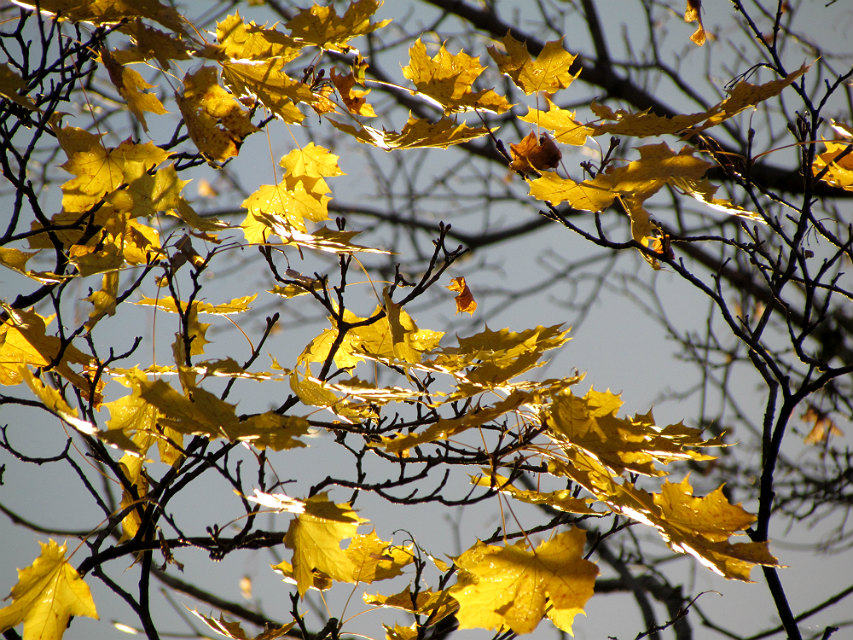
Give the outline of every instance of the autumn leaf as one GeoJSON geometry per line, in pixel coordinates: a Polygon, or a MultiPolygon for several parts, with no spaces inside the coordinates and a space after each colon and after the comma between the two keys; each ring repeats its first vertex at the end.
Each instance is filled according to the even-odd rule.
{"type": "Polygon", "coordinates": [[[687,4],[684,16],[684,21],[688,23],[697,21],[698,25],[696,31],[692,34],[690,38],[696,45],[700,46],[704,45],[706,38],[706,34],[701,16],[701,0],[687,0],[687,4]]]}
{"type": "Polygon", "coordinates": [[[35,104],[31,97],[26,95],[26,84],[21,76],[14,71],[5,63],[0,63],[0,96],[30,110],[35,109],[35,104]]]}
{"type": "Polygon", "coordinates": [[[229,158],[237,155],[245,137],[259,130],[251,123],[251,113],[247,110],[229,93],[218,84],[216,68],[202,67],[194,73],[188,73],[183,77],[184,89],[182,94],[175,98],[187,127],[188,133],[199,150],[204,156],[218,162],[223,162],[229,158]]]}
{"type": "Polygon", "coordinates": [[[373,530],[368,534],[354,536],[346,550],[346,554],[352,563],[354,568],[351,582],[369,583],[392,578],[401,575],[405,567],[414,562],[414,555],[411,548],[396,546],[379,538],[373,530]]]}
{"type": "Polygon", "coordinates": [[[588,515],[601,515],[601,512],[597,512],[589,506],[591,499],[578,498],[573,496],[571,491],[567,490],[552,491],[528,490],[522,490],[513,486],[508,479],[498,474],[484,472],[482,475],[472,478],[472,483],[479,486],[492,488],[512,497],[517,500],[531,504],[544,505],[560,511],[577,514],[588,515]]]}
{"type": "Polygon", "coordinates": [[[578,74],[572,75],[569,70],[576,57],[565,50],[560,40],[548,42],[534,61],[529,54],[526,44],[515,39],[511,34],[507,33],[502,42],[507,54],[502,54],[496,46],[489,47],[488,51],[497,64],[500,71],[510,77],[518,87],[528,95],[541,91],[552,93],[569,86],[578,74]]]}
{"type": "Polygon", "coordinates": [[[174,8],[164,5],[158,0],[90,0],[84,3],[77,0],[40,0],[36,2],[19,0],[18,4],[58,16],[62,20],[70,20],[74,22],[89,22],[97,24],[112,24],[144,18],[156,21],[174,32],[182,32],[186,21],[174,8]]]}
{"type": "Polygon", "coordinates": [[[428,148],[447,148],[452,145],[467,142],[487,134],[489,130],[484,127],[470,127],[465,123],[446,118],[433,122],[411,116],[401,132],[382,130],[367,126],[354,126],[331,119],[328,121],[338,129],[354,137],[360,142],[375,146],[386,151],[397,149],[428,148]]]}
{"type": "Polygon", "coordinates": [[[57,640],[61,638],[72,616],[84,616],[97,619],[98,615],[89,588],[65,557],[66,547],[50,539],[49,543],[40,543],[41,553],[31,566],[18,571],[18,581],[11,591],[12,604],[0,610],[0,632],[4,632],[23,622],[24,626],[23,640],[57,640]]]}
{"type": "Polygon", "coordinates": [[[510,629],[517,634],[532,633],[546,615],[559,629],[572,634],[572,623],[575,616],[582,612],[586,601],[592,596],[595,579],[599,572],[597,566],[583,558],[586,533],[580,529],[574,528],[554,536],[530,551],[525,541],[502,547],[478,543],[455,560],[460,573],[457,585],[449,592],[459,603],[458,619],[460,628],[510,629]]]}
{"type": "Polygon", "coordinates": [[[102,49],[100,53],[100,59],[107,69],[109,77],[121,96],[126,102],[129,109],[141,124],[144,130],[149,131],[144,115],[144,111],[160,115],[167,113],[166,109],[155,95],[146,91],[155,86],[147,83],[137,71],[118,63],[107,49],[102,49]]]}
{"type": "Polygon", "coordinates": [[[286,123],[301,123],[304,117],[297,105],[301,103],[312,104],[317,99],[309,86],[288,76],[285,61],[277,58],[260,61],[239,61],[222,63],[222,75],[225,82],[236,96],[257,99],[261,104],[286,123]]]}
{"type": "Polygon", "coordinates": [[[823,181],[833,186],[853,192],[853,145],[851,141],[836,142],[825,140],[824,144],[826,148],[825,152],[816,156],[812,166],[813,175],[820,176],[823,181]]]}
{"type": "Polygon", "coordinates": [[[466,282],[464,277],[455,277],[447,288],[451,291],[458,292],[458,294],[455,298],[456,308],[456,313],[465,312],[473,314],[477,307],[477,304],[466,282]]]}
{"type": "Polygon", "coordinates": [[[118,63],[122,65],[156,59],[164,69],[169,68],[172,60],[187,60],[198,51],[194,41],[183,37],[181,33],[167,33],[145,24],[140,18],[122,24],[119,30],[130,37],[133,44],[123,48],[113,50],[112,54],[118,63]]]}
{"type": "Polygon", "coordinates": [[[512,105],[503,97],[488,89],[475,92],[471,89],[475,81],[486,68],[480,64],[478,59],[461,51],[457,54],[451,54],[442,43],[436,56],[429,56],[424,43],[419,38],[409,50],[410,64],[402,69],[404,76],[416,85],[418,92],[431,98],[441,105],[446,115],[458,111],[478,109],[501,113],[510,109],[512,105]]]}
{"type": "Polygon", "coordinates": [[[349,5],[343,16],[338,16],[334,7],[330,6],[325,7],[316,4],[307,9],[301,10],[285,24],[294,37],[308,44],[334,51],[346,52],[350,50],[349,40],[372,32],[389,24],[390,19],[373,22],[369,20],[382,4],[379,0],[357,0],[349,5]]]}
{"type": "Polygon", "coordinates": [[[245,60],[268,61],[273,58],[288,62],[294,59],[300,54],[306,43],[276,29],[257,25],[253,22],[245,23],[237,12],[218,22],[216,28],[216,35],[223,54],[231,60],[245,60]]]}
{"type": "Polygon", "coordinates": [[[556,168],[559,164],[562,156],[553,139],[547,134],[543,134],[537,138],[536,134],[531,131],[519,144],[510,144],[510,149],[513,160],[508,167],[513,170],[524,175],[531,174],[538,175],[540,171],[556,168]]]}
{"type": "Polygon", "coordinates": [[[533,124],[539,128],[551,131],[556,142],[578,146],[583,146],[588,136],[593,135],[593,129],[578,122],[573,112],[560,108],[546,95],[546,101],[549,107],[547,111],[543,111],[529,108],[527,115],[519,117],[519,120],[533,124]]]}
{"type": "Polygon", "coordinates": [[[352,582],[356,567],[352,559],[340,545],[342,541],[354,537],[360,523],[367,522],[358,517],[347,503],[333,504],[324,492],[305,500],[305,511],[292,520],[284,539],[285,546],[293,550],[292,568],[299,595],[303,596],[314,581],[314,571],[319,572],[332,580],[352,582]]]}
{"type": "Polygon", "coordinates": [[[376,117],[376,114],[372,106],[366,102],[366,96],[370,90],[359,90],[354,88],[356,81],[355,75],[351,73],[344,75],[340,75],[333,69],[331,73],[331,80],[348,110],[351,114],[367,117],[376,117]]]}
{"type": "Polygon", "coordinates": [[[812,428],[804,439],[804,444],[818,444],[827,442],[831,436],[838,437],[843,437],[844,433],[831,418],[829,414],[821,411],[814,406],[809,405],[806,411],[800,418],[805,422],[813,422],[812,428]]]}
{"type": "Polygon", "coordinates": [[[224,614],[220,614],[219,618],[215,618],[201,614],[198,610],[194,609],[189,611],[201,620],[205,625],[218,634],[227,638],[234,640],[276,640],[280,638],[288,638],[292,637],[289,633],[297,623],[295,621],[276,628],[269,628],[258,635],[248,634],[238,622],[230,621],[225,618],[224,614]]]}

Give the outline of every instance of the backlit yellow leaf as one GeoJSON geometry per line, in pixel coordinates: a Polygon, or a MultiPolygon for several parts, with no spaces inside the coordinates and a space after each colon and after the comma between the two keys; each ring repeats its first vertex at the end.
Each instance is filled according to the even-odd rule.
{"type": "Polygon", "coordinates": [[[0,610],[0,633],[24,622],[23,640],[58,640],[62,636],[72,615],[99,618],[89,588],[65,558],[66,547],[50,539],[49,543],[40,543],[41,553],[31,566],[18,571],[18,581],[11,591],[12,603],[0,610]]]}
{"type": "Polygon", "coordinates": [[[123,66],[116,61],[108,50],[102,49],[100,56],[101,60],[107,69],[110,78],[120,95],[125,101],[129,109],[141,124],[144,130],[149,131],[144,115],[144,111],[160,115],[168,112],[158,98],[147,90],[155,87],[145,81],[139,73],[127,66],[123,66]]]}
{"type": "Polygon", "coordinates": [[[259,26],[252,22],[245,24],[238,12],[217,23],[216,34],[225,56],[233,60],[253,60],[264,61],[273,58],[290,61],[298,56],[305,44],[282,32],[273,27],[259,26]]]}
{"type": "Polygon", "coordinates": [[[251,122],[251,113],[243,108],[239,102],[219,85],[217,79],[217,70],[213,67],[203,67],[194,73],[187,73],[184,78],[184,90],[182,95],[176,96],[176,100],[185,122],[190,136],[202,154],[211,159],[220,162],[237,155],[244,139],[249,135],[258,130],[251,122]]]}
{"type": "Polygon", "coordinates": [[[546,99],[549,109],[545,111],[529,108],[527,114],[518,119],[533,124],[540,128],[552,131],[557,142],[579,146],[584,144],[588,136],[593,135],[593,130],[577,121],[573,112],[561,108],[556,105],[546,95],[546,99]]]}
{"type": "Polygon", "coordinates": [[[478,543],[455,560],[461,571],[457,585],[450,592],[459,603],[458,617],[460,628],[510,629],[518,634],[531,633],[546,615],[558,628],[571,634],[573,618],[583,611],[584,604],[593,594],[593,589],[598,570],[595,564],[583,559],[586,534],[582,529],[572,529],[542,543],[530,551],[524,541],[501,547],[478,543]]]}
{"type": "Polygon", "coordinates": [[[489,47],[488,51],[497,64],[501,72],[507,75],[528,95],[541,91],[552,93],[569,86],[578,74],[572,75],[569,70],[576,57],[565,50],[560,40],[548,42],[534,61],[529,54],[526,44],[515,39],[511,34],[507,33],[502,42],[507,54],[502,54],[497,47],[489,47]]]}
{"type": "Polygon", "coordinates": [[[382,4],[379,0],[357,0],[350,3],[343,16],[338,16],[334,7],[316,4],[309,8],[301,10],[285,24],[291,30],[292,36],[304,42],[325,49],[345,52],[352,49],[347,43],[352,39],[372,32],[390,23],[390,19],[374,22],[369,20],[382,4]]]}
{"type": "Polygon", "coordinates": [[[430,57],[423,42],[419,38],[409,50],[410,64],[402,69],[404,76],[415,84],[419,92],[438,102],[443,108],[445,114],[460,111],[479,109],[501,113],[507,110],[512,106],[507,100],[490,89],[474,92],[472,88],[475,81],[486,68],[480,64],[478,58],[470,56],[463,51],[454,55],[449,53],[442,43],[436,56],[430,57]]]}
{"type": "Polygon", "coordinates": [[[182,32],[184,25],[184,18],[174,8],[164,5],[158,0],[88,0],[84,2],[77,0],[41,0],[37,2],[26,0],[19,0],[19,4],[56,15],[62,20],[70,20],[76,22],[91,22],[97,24],[110,24],[140,18],[146,18],[156,21],[175,32],[182,32]]]}
{"type": "Polygon", "coordinates": [[[367,126],[357,127],[330,119],[329,122],[338,129],[354,137],[360,142],[372,145],[387,151],[408,148],[443,148],[469,141],[488,134],[488,129],[484,127],[469,127],[465,122],[457,122],[449,118],[443,118],[435,123],[411,116],[401,132],[380,130],[367,126]]]}

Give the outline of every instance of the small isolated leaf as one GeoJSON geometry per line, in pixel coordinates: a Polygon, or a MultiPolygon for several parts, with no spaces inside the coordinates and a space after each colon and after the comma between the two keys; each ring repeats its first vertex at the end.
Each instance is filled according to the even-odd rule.
{"type": "Polygon", "coordinates": [[[586,533],[576,528],[560,534],[529,551],[524,541],[503,547],[478,543],[455,560],[461,571],[457,585],[450,592],[459,603],[458,617],[460,628],[510,629],[518,634],[531,633],[546,615],[561,630],[571,633],[574,616],[583,612],[584,605],[593,594],[594,583],[599,571],[595,564],[583,559],[586,533]]]}
{"type": "Polygon", "coordinates": [[[176,100],[187,127],[190,137],[204,156],[218,162],[223,162],[229,158],[237,155],[245,137],[259,130],[251,123],[251,113],[242,107],[236,99],[218,84],[216,68],[212,67],[203,67],[194,73],[187,73],[184,78],[184,90],[182,95],[176,96],[176,100]]]}
{"type": "Polygon", "coordinates": [[[423,42],[419,38],[409,50],[410,64],[402,69],[404,76],[415,84],[419,92],[438,102],[444,109],[445,115],[457,111],[480,109],[502,113],[512,106],[507,100],[490,89],[475,92],[471,90],[475,81],[486,68],[480,64],[478,58],[470,56],[463,51],[453,55],[442,44],[435,56],[430,57],[423,42]]]}
{"type": "Polygon", "coordinates": [[[831,436],[838,437],[843,437],[844,433],[835,423],[828,414],[821,411],[813,406],[809,405],[806,411],[800,418],[806,422],[813,422],[813,426],[804,440],[804,444],[818,444],[827,442],[831,436]]]}
{"type": "Polygon", "coordinates": [[[507,54],[502,54],[497,47],[489,47],[488,51],[497,64],[501,72],[507,75],[528,95],[541,91],[552,93],[569,86],[577,76],[568,72],[576,57],[565,50],[560,40],[547,42],[535,60],[532,59],[525,43],[518,41],[508,33],[502,41],[507,54]]]}
{"type": "Polygon", "coordinates": [[[466,282],[464,277],[455,277],[447,288],[451,291],[459,292],[455,299],[457,313],[464,312],[473,314],[477,307],[477,304],[466,282]]]}
{"type": "Polygon", "coordinates": [[[556,168],[562,158],[562,154],[551,137],[547,134],[543,134],[537,138],[536,134],[532,131],[518,144],[510,144],[510,149],[513,160],[510,164],[510,169],[525,175],[532,173],[537,174],[544,170],[556,168]]]}
{"type": "Polygon", "coordinates": [[[59,545],[51,539],[48,543],[40,543],[41,553],[31,566],[18,571],[18,582],[11,590],[12,603],[0,610],[0,632],[4,632],[23,622],[25,639],[54,640],[61,638],[72,615],[99,618],[89,588],[65,558],[66,545],[59,545]]]}
{"type": "Polygon", "coordinates": [[[706,42],[706,34],[701,16],[701,0],[687,0],[686,11],[685,9],[684,19],[686,23],[697,22],[698,24],[696,31],[692,34],[690,38],[696,45],[701,46],[706,42]]]}

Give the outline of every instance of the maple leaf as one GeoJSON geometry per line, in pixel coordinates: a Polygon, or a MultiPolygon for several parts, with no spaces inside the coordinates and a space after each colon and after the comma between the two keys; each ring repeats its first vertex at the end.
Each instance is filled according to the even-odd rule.
{"type": "Polygon", "coordinates": [[[388,19],[373,23],[369,20],[383,3],[377,0],[358,0],[350,4],[343,16],[338,16],[334,7],[324,7],[316,4],[309,8],[301,10],[285,24],[291,31],[292,35],[306,43],[330,50],[346,52],[352,49],[347,43],[352,39],[372,32],[391,23],[388,19]]]}
{"type": "Polygon", "coordinates": [[[525,43],[517,40],[508,32],[502,42],[507,53],[503,54],[494,46],[488,48],[488,52],[497,64],[500,71],[510,77],[518,87],[528,95],[541,91],[552,93],[569,86],[579,73],[574,75],[570,74],[569,70],[576,57],[565,50],[560,40],[547,42],[535,61],[531,57],[525,43]]]}
{"type": "Polygon", "coordinates": [[[557,167],[562,159],[562,155],[551,137],[547,134],[543,134],[537,138],[536,134],[532,131],[518,144],[510,144],[510,149],[513,160],[509,165],[510,169],[525,175],[532,173],[538,175],[540,171],[557,167]]]}
{"type": "Polygon", "coordinates": [[[41,553],[31,566],[18,571],[18,581],[11,591],[12,604],[0,609],[0,632],[4,632],[23,622],[24,626],[23,640],[57,640],[61,638],[72,616],[84,616],[97,619],[98,615],[89,588],[65,557],[66,545],[59,545],[51,539],[48,543],[40,543],[41,553]]]}
{"type": "Polygon", "coordinates": [[[464,277],[457,277],[452,279],[451,283],[447,288],[451,291],[459,292],[455,298],[456,308],[456,313],[465,312],[473,314],[477,307],[477,304],[466,282],[464,277]]]}
{"type": "Polygon", "coordinates": [[[560,108],[546,95],[546,101],[549,107],[547,111],[543,111],[529,108],[525,116],[519,117],[520,121],[528,122],[542,128],[552,131],[557,142],[579,146],[584,144],[588,136],[593,135],[593,129],[582,124],[576,120],[573,112],[560,108]]]}
{"type": "Polygon", "coordinates": [[[710,460],[712,456],[685,448],[694,448],[716,446],[720,445],[720,439],[702,440],[699,430],[693,430],[679,424],[662,430],[656,427],[651,414],[636,416],[632,419],[622,419],[615,416],[622,403],[618,395],[608,392],[599,392],[591,389],[583,398],[574,395],[568,390],[558,393],[549,409],[548,416],[548,425],[569,446],[583,451],[611,469],[616,476],[628,471],[650,476],[659,476],[665,473],[655,467],[655,463],[667,464],[676,460],[710,460]]]}
{"type": "Polygon", "coordinates": [[[156,59],[164,69],[169,68],[171,60],[186,60],[196,53],[196,47],[193,41],[183,38],[181,33],[166,33],[147,25],[137,18],[122,25],[119,30],[130,37],[135,45],[113,51],[113,56],[119,64],[125,65],[131,63],[156,59]]]}
{"type": "Polygon", "coordinates": [[[367,534],[354,536],[345,553],[351,561],[354,568],[351,582],[368,583],[388,579],[401,575],[405,567],[414,561],[414,555],[410,547],[401,547],[382,540],[377,536],[374,530],[367,534]]]}
{"type": "Polygon", "coordinates": [[[524,541],[502,547],[479,543],[454,560],[460,572],[458,583],[449,592],[459,603],[458,619],[460,628],[510,629],[518,634],[531,633],[546,615],[558,628],[572,634],[572,621],[593,594],[594,581],[599,572],[597,566],[583,558],[586,535],[582,529],[574,528],[542,543],[530,551],[524,541]]]}
{"type": "Polygon", "coordinates": [[[217,39],[225,56],[232,60],[246,60],[267,61],[274,58],[288,62],[298,57],[306,43],[300,41],[275,29],[275,25],[271,28],[259,26],[252,22],[247,25],[240,16],[239,12],[225,18],[217,23],[216,30],[217,39]]]}
{"type": "Polygon", "coordinates": [[[404,76],[415,84],[419,92],[431,98],[441,105],[446,115],[453,112],[480,109],[500,113],[508,110],[512,106],[507,100],[490,89],[475,92],[470,89],[476,80],[486,68],[480,64],[478,58],[470,56],[463,51],[453,56],[441,43],[438,53],[430,58],[423,42],[419,38],[409,50],[410,64],[402,69],[404,76]]]}
{"type": "Polygon", "coordinates": [[[353,114],[365,117],[376,117],[376,114],[372,106],[366,102],[366,96],[370,90],[360,90],[354,89],[356,81],[355,75],[351,73],[344,75],[338,75],[334,69],[331,71],[331,80],[348,110],[353,114]]]}
{"type": "Polygon", "coordinates": [[[275,115],[288,123],[301,123],[304,117],[296,105],[300,103],[312,104],[315,100],[314,94],[309,86],[288,76],[286,72],[286,61],[274,58],[262,61],[232,62],[222,63],[223,79],[235,95],[255,98],[275,115]]]}
{"type": "MultiPolygon", "coordinates": [[[[63,345],[59,337],[46,334],[46,319],[32,310],[15,310],[0,328],[0,384],[12,386],[19,384],[23,381],[19,365],[29,365],[35,367],[46,367],[52,364],[52,369],[83,391],[87,398],[92,391],[92,384],[90,380],[72,369],[71,364],[89,366],[92,359],[80,351],[72,344],[63,345]]],[[[95,400],[100,403],[100,398],[96,393],[95,400]]]]}
{"type": "Polygon", "coordinates": [[[251,112],[244,109],[234,97],[218,84],[216,68],[212,67],[201,67],[197,72],[186,74],[183,79],[184,89],[182,95],[177,95],[176,100],[187,127],[188,133],[199,150],[205,157],[220,162],[237,155],[245,137],[259,130],[251,121],[251,112]]]}
{"type": "Polygon", "coordinates": [[[284,539],[285,546],[293,550],[292,567],[299,594],[303,596],[314,581],[314,572],[318,572],[333,580],[352,582],[356,568],[352,559],[340,546],[341,541],[355,536],[358,526],[367,521],[358,517],[347,503],[336,504],[329,501],[326,493],[321,493],[305,500],[305,511],[292,520],[284,539]]]}
{"type": "Polygon", "coordinates": [[[146,82],[139,73],[129,67],[123,66],[114,59],[108,50],[102,49],[100,53],[100,59],[107,69],[109,77],[121,96],[126,102],[129,109],[141,124],[144,130],[149,131],[144,115],[144,111],[160,115],[167,113],[166,109],[155,95],[146,92],[155,86],[146,82]]]}
{"type": "Polygon", "coordinates": [[[248,634],[238,622],[230,621],[225,618],[224,614],[220,614],[219,618],[215,618],[201,614],[198,610],[194,609],[189,612],[197,617],[212,630],[220,635],[233,640],[276,640],[280,638],[292,638],[290,632],[296,624],[296,621],[274,628],[268,628],[259,635],[248,634]]]}
{"type": "Polygon", "coordinates": [[[357,127],[330,119],[329,122],[338,129],[354,137],[360,142],[375,146],[386,151],[397,149],[428,148],[446,148],[452,145],[469,141],[490,133],[486,127],[469,127],[465,122],[457,122],[449,118],[444,118],[434,123],[410,115],[408,122],[399,133],[385,130],[380,131],[372,127],[360,125],[357,127]]]}
{"type": "Polygon", "coordinates": [[[845,434],[830,417],[830,415],[821,411],[813,405],[809,404],[807,409],[800,419],[806,422],[813,422],[813,426],[807,435],[804,439],[804,444],[817,444],[827,442],[831,436],[841,437],[845,434]]]}

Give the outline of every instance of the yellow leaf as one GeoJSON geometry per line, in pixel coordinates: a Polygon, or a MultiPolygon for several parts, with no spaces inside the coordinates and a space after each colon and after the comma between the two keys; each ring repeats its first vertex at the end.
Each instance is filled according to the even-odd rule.
{"type": "Polygon", "coordinates": [[[62,20],[70,20],[74,22],[89,22],[97,24],[112,24],[142,18],[150,19],[158,22],[174,32],[182,32],[185,21],[181,14],[173,8],[162,4],[159,0],[88,0],[84,2],[77,0],[41,0],[37,2],[21,0],[17,4],[28,7],[37,8],[41,11],[56,15],[62,20]]]}
{"type": "Polygon", "coordinates": [[[419,92],[438,102],[443,107],[445,115],[457,111],[480,109],[502,114],[513,106],[504,97],[500,96],[490,89],[476,92],[471,90],[475,81],[486,68],[480,64],[478,58],[472,57],[462,51],[456,55],[450,54],[442,43],[436,56],[429,57],[423,42],[419,38],[409,50],[410,64],[402,69],[404,76],[415,84],[419,92]]]}
{"type": "Polygon", "coordinates": [[[31,566],[18,571],[18,581],[11,591],[12,603],[0,610],[0,632],[4,632],[23,622],[24,626],[23,640],[57,640],[61,638],[71,617],[78,616],[99,618],[89,588],[65,558],[66,547],[50,539],[49,543],[40,543],[41,553],[31,566]]]}
{"type": "Polygon", "coordinates": [[[298,56],[306,43],[297,40],[290,36],[275,29],[257,25],[253,21],[246,25],[237,12],[217,23],[216,34],[224,55],[233,60],[252,60],[263,61],[275,58],[289,62],[298,56]]]}
{"type": "Polygon", "coordinates": [[[329,122],[338,129],[354,137],[360,142],[375,146],[386,151],[408,148],[443,148],[469,141],[488,134],[489,130],[484,127],[473,128],[462,122],[457,122],[449,118],[444,118],[434,123],[411,116],[400,133],[384,130],[380,131],[372,127],[360,125],[356,127],[330,119],[329,122]]]}
{"type": "Polygon", "coordinates": [[[577,514],[588,515],[602,515],[589,506],[590,499],[575,498],[570,490],[561,490],[552,492],[523,490],[518,489],[510,484],[507,478],[496,474],[489,474],[472,478],[472,483],[484,487],[492,487],[516,499],[526,503],[546,505],[560,511],[577,514]]]}
{"type": "Polygon", "coordinates": [[[145,111],[159,115],[167,113],[166,109],[155,95],[146,91],[154,87],[145,81],[139,73],[132,69],[117,63],[107,49],[102,49],[100,55],[101,62],[105,65],[111,81],[127,104],[128,108],[138,120],[147,133],[148,127],[144,115],[145,111]]]}
{"type": "Polygon", "coordinates": [[[586,533],[577,528],[558,534],[529,551],[525,542],[502,547],[478,543],[455,560],[461,572],[457,585],[449,592],[459,603],[458,617],[460,628],[510,629],[518,634],[531,633],[546,615],[558,628],[571,634],[573,618],[583,611],[584,604],[592,595],[598,567],[583,558],[586,533]]]}
{"type": "MultiPolygon", "coordinates": [[[[394,608],[425,617],[429,622],[429,626],[433,625],[455,612],[458,608],[458,603],[445,591],[431,591],[419,590],[416,597],[408,587],[404,591],[390,596],[364,594],[363,599],[366,604],[374,606],[394,608]]],[[[447,567],[441,570],[446,571],[447,567]]]]}
{"type": "Polygon", "coordinates": [[[0,95],[9,100],[27,109],[31,110],[35,109],[35,104],[31,97],[26,95],[26,84],[20,76],[5,63],[0,63],[0,95]]]}
{"type": "Polygon", "coordinates": [[[202,614],[197,610],[194,609],[189,611],[202,621],[202,622],[215,632],[220,635],[233,640],[276,640],[279,638],[291,638],[290,631],[296,625],[295,621],[276,628],[269,628],[259,635],[247,634],[239,623],[227,620],[222,613],[218,619],[211,616],[206,616],[202,614]]]}
{"type": "Polygon", "coordinates": [[[414,555],[411,548],[395,546],[388,542],[382,541],[376,534],[374,530],[367,534],[354,536],[345,552],[351,561],[354,568],[352,582],[370,583],[377,581],[391,578],[401,575],[404,568],[414,560],[414,555]]]}
{"type": "Polygon", "coordinates": [[[312,104],[315,100],[314,94],[308,85],[290,78],[286,72],[286,62],[279,59],[271,59],[261,62],[230,62],[222,63],[223,77],[226,83],[237,96],[257,97],[261,104],[287,123],[301,123],[304,117],[297,107],[298,103],[312,104]]]}
{"type": "Polygon", "coordinates": [[[477,304],[466,282],[464,277],[457,277],[452,279],[451,283],[447,288],[451,291],[459,292],[455,299],[457,313],[465,312],[473,314],[477,307],[477,304]]]}
{"type": "Polygon", "coordinates": [[[533,124],[540,128],[552,131],[557,142],[579,146],[584,144],[588,136],[593,135],[593,130],[577,121],[573,112],[561,108],[554,104],[546,94],[546,99],[549,109],[544,111],[528,108],[528,112],[525,116],[519,117],[519,120],[533,124]]]}
{"type": "Polygon", "coordinates": [[[87,300],[92,303],[93,308],[85,325],[90,332],[98,321],[106,315],[114,316],[117,302],[116,298],[118,290],[118,271],[113,271],[105,274],[102,278],[102,289],[94,292],[87,297],[87,300]]]}
{"type": "Polygon", "coordinates": [[[164,69],[169,68],[171,60],[188,60],[197,50],[192,40],[182,38],[180,33],[166,33],[149,26],[138,19],[122,25],[118,30],[130,36],[135,45],[127,48],[114,50],[113,55],[119,64],[126,64],[156,59],[164,69]]]}
{"type": "Polygon", "coordinates": [[[826,148],[825,152],[816,156],[812,166],[813,175],[822,175],[821,179],[828,184],[853,192],[853,151],[851,147],[853,143],[847,141],[838,143],[826,140],[824,144],[826,148]]]}
{"type": "Polygon", "coordinates": [[[305,513],[300,514],[291,522],[284,540],[286,546],[293,550],[293,572],[299,594],[303,596],[313,582],[313,572],[319,572],[333,580],[352,582],[355,568],[352,560],[340,546],[341,541],[355,536],[359,524],[367,521],[358,517],[347,503],[333,504],[324,492],[305,500],[305,513]]]}
{"type": "Polygon", "coordinates": [[[235,98],[218,84],[216,68],[212,67],[203,67],[194,73],[187,73],[184,78],[184,90],[182,95],[176,96],[176,100],[187,127],[190,136],[202,154],[211,159],[220,162],[237,155],[245,137],[259,130],[251,123],[251,112],[245,110],[235,98]]]}
{"type": "Polygon", "coordinates": [[[569,70],[576,57],[565,50],[560,40],[548,42],[534,61],[529,54],[526,44],[517,40],[507,33],[502,42],[507,53],[503,54],[495,47],[489,47],[488,51],[497,64],[501,72],[507,75],[528,95],[541,91],[552,93],[569,86],[579,73],[574,75],[570,74],[569,70]]]}
{"type": "MultiPolygon", "coordinates": [[[[92,360],[72,344],[63,346],[59,337],[46,335],[46,326],[45,319],[34,311],[16,310],[0,328],[0,385],[17,385],[23,381],[19,368],[21,364],[36,367],[45,367],[52,363],[62,351],[62,356],[52,368],[86,394],[91,393],[91,381],[71,368],[71,364],[89,366],[92,360]]],[[[101,401],[96,394],[96,402],[101,401]]]]}
{"type": "Polygon", "coordinates": [[[353,38],[370,33],[389,24],[391,19],[388,19],[373,23],[369,20],[382,4],[379,0],[357,0],[349,5],[344,15],[338,16],[334,7],[317,5],[301,10],[285,24],[294,37],[306,43],[328,50],[347,52],[352,48],[347,44],[353,38]]]}

